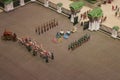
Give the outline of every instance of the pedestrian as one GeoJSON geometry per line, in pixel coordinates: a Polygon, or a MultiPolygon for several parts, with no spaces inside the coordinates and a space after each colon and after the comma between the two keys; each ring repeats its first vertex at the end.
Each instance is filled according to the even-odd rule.
{"type": "Polygon", "coordinates": [[[119,12],[119,8],[117,8],[117,12],[119,12]]]}
{"type": "Polygon", "coordinates": [[[108,3],[111,4],[111,0],[108,0],[108,3]]]}
{"type": "Polygon", "coordinates": [[[116,10],[115,15],[116,17],[118,14],[116,10]]]}
{"type": "Polygon", "coordinates": [[[84,22],[83,21],[79,24],[82,26],[84,26],[84,22]]]}
{"type": "Polygon", "coordinates": [[[118,8],[118,6],[116,4],[115,10],[119,9],[118,8]]]}
{"type": "Polygon", "coordinates": [[[87,16],[86,17],[86,13],[87,12],[83,13],[83,20],[85,20],[87,16]]]}
{"type": "Polygon", "coordinates": [[[112,11],[114,11],[114,6],[112,4],[112,11]]]}
{"type": "Polygon", "coordinates": [[[107,17],[105,16],[103,20],[104,21],[106,21],[107,17]]]}
{"type": "Polygon", "coordinates": [[[83,14],[80,15],[81,19],[83,18],[83,14]]]}

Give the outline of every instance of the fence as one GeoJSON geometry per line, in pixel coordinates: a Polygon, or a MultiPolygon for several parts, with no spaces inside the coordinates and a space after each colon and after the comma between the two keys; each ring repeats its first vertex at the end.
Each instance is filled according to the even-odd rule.
{"type": "MultiPolygon", "coordinates": [[[[113,34],[112,33],[112,28],[106,26],[102,24],[101,25],[100,29],[105,32],[109,35],[113,34]]],[[[118,33],[118,37],[120,38],[120,30],[118,33]]]]}
{"type": "Polygon", "coordinates": [[[112,29],[102,24],[101,25],[100,29],[105,32],[109,34],[113,33],[112,32],[112,29]]]}
{"type": "Polygon", "coordinates": [[[49,7],[54,8],[52,9],[57,10],[57,5],[52,2],[49,2],[49,7]]]}
{"type": "Polygon", "coordinates": [[[67,15],[69,15],[67,16],[71,15],[71,11],[64,8],[62,8],[62,12],[67,15]]]}
{"type": "MultiPolygon", "coordinates": [[[[49,1],[49,7],[56,11],[57,11],[57,4],[53,3],[54,2],[49,1]]],[[[71,14],[71,11],[62,7],[62,13],[68,16],[71,14]]],[[[44,0],[36,0],[39,2],[43,5],[44,5],[44,0]]]]}

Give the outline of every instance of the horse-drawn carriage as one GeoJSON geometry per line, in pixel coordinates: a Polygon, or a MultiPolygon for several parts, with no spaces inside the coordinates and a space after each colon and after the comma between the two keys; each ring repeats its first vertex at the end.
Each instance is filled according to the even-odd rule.
{"type": "Polygon", "coordinates": [[[6,31],[6,29],[3,33],[3,35],[1,37],[2,40],[11,40],[16,41],[17,39],[17,35],[16,34],[11,32],[12,31],[6,31]]]}

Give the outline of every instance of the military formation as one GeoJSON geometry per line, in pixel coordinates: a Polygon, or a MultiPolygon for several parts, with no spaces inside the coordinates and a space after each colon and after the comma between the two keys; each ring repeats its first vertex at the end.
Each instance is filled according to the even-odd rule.
{"type": "Polygon", "coordinates": [[[40,35],[52,29],[53,28],[58,26],[58,22],[55,18],[53,19],[52,19],[49,21],[43,24],[40,24],[42,25],[35,28],[35,34],[36,32],[39,36],[40,35]]]}
{"type": "Polygon", "coordinates": [[[28,52],[32,53],[33,56],[37,56],[38,54],[41,58],[45,59],[45,62],[48,63],[50,58],[52,61],[54,59],[54,55],[53,52],[47,51],[42,47],[42,45],[39,46],[36,41],[31,39],[30,37],[25,37],[27,38],[18,38],[18,42],[21,44],[25,46],[28,51],[28,52]]]}
{"type": "Polygon", "coordinates": [[[82,45],[82,44],[86,42],[90,39],[90,35],[88,34],[86,34],[80,38],[77,40],[76,40],[70,44],[68,46],[68,50],[73,50],[77,48],[82,45]]]}

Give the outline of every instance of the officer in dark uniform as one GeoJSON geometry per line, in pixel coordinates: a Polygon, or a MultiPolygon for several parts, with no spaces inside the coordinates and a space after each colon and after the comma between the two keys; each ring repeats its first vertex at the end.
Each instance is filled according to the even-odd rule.
{"type": "Polygon", "coordinates": [[[51,52],[51,59],[54,60],[54,54],[55,53],[51,52]]]}
{"type": "Polygon", "coordinates": [[[49,60],[47,54],[45,57],[45,62],[48,63],[49,63],[49,60]]]}

